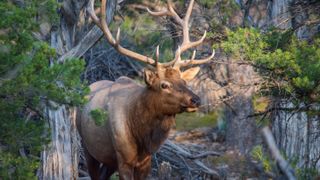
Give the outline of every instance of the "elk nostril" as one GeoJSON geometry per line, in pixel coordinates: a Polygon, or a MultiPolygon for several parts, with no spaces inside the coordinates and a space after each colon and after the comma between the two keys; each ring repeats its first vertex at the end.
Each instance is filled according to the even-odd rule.
{"type": "Polygon", "coordinates": [[[192,97],[191,99],[191,103],[194,105],[199,106],[201,102],[200,98],[198,97],[192,97]]]}

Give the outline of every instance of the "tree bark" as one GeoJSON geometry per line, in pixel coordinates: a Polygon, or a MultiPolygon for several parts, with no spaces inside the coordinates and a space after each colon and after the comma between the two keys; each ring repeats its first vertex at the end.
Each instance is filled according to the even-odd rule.
{"type": "Polygon", "coordinates": [[[255,82],[255,74],[252,66],[246,65],[229,64],[228,67],[229,77],[230,83],[234,84],[238,84],[238,86],[234,86],[228,89],[228,93],[234,97],[233,101],[227,103],[227,107],[225,111],[225,118],[227,122],[226,135],[226,141],[229,146],[235,149],[239,150],[240,153],[245,154],[249,154],[256,142],[257,138],[256,134],[257,130],[255,118],[249,116],[253,114],[254,112],[252,101],[252,97],[255,91],[255,88],[253,82],[255,82]]]}

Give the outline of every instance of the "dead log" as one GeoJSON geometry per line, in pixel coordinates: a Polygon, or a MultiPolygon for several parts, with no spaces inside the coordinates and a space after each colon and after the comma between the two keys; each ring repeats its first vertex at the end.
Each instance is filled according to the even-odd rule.
{"type": "Polygon", "coordinates": [[[159,151],[154,155],[153,160],[154,165],[153,167],[157,172],[161,167],[162,162],[166,162],[170,164],[172,171],[177,171],[181,176],[185,176],[189,178],[191,177],[198,177],[209,176],[215,179],[220,177],[219,173],[215,170],[207,166],[202,162],[199,159],[209,156],[218,156],[221,154],[213,151],[203,152],[200,151],[194,152],[183,147],[182,145],[176,144],[169,140],[167,140],[161,147],[159,151]]]}

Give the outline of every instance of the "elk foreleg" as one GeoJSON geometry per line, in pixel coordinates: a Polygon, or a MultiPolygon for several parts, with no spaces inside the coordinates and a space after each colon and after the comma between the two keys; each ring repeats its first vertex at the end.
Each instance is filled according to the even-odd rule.
{"type": "Polygon", "coordinates": [[[112,175],[113,175],[116,170],[116,167],[106,166],[108,165],[103,164],[103,165],[100,169],[100,179],[98,180],[109,180],[112,175]]]}
{"type": "Polygon", "coordinates": [[[84,148],[85,155],[87,164],[87,169],[88,167],[89,174],[92,180],[99,180],[99,169],[100,163],[94,158],[90,155],[88,151],[84,148]]]}
{"type": "Polygon", "coordinates": [[[135,156],[135,154],[128,153],[131,151],[127,151],[130,149],[127,149],[121,148],[122,151],[119,151],[115,153],[117,154],[118,168],[119,176],[120,180],[134,180],[134,166],[136,161],[135,156]]]}
{"type": "Polygon", "coordinates": [[[134,170],[134,179],[137,180],[145,180],[149,173],[150,173],[151,167],[151,156],[147,156],[144,160],[138,163],[134,170]]]}
{"type": "Polygon", "coordinates": [[[134,168],[131,164],[125,163],[119,163],[119,167],[118,168],[120,180],[133,180],[134,178],[133,174],[134,172],[134,168]]]}

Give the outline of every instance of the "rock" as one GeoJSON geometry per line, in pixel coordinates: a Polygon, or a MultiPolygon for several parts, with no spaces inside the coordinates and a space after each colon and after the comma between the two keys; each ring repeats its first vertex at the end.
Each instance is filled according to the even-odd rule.
{"type": "Polygon", "coordinates": [[[48,23],[48,22],[44,22],[40,24],[40,33],[43,35],[41,36],[47,37],[51,30],[51,24],[48,23]]]}

